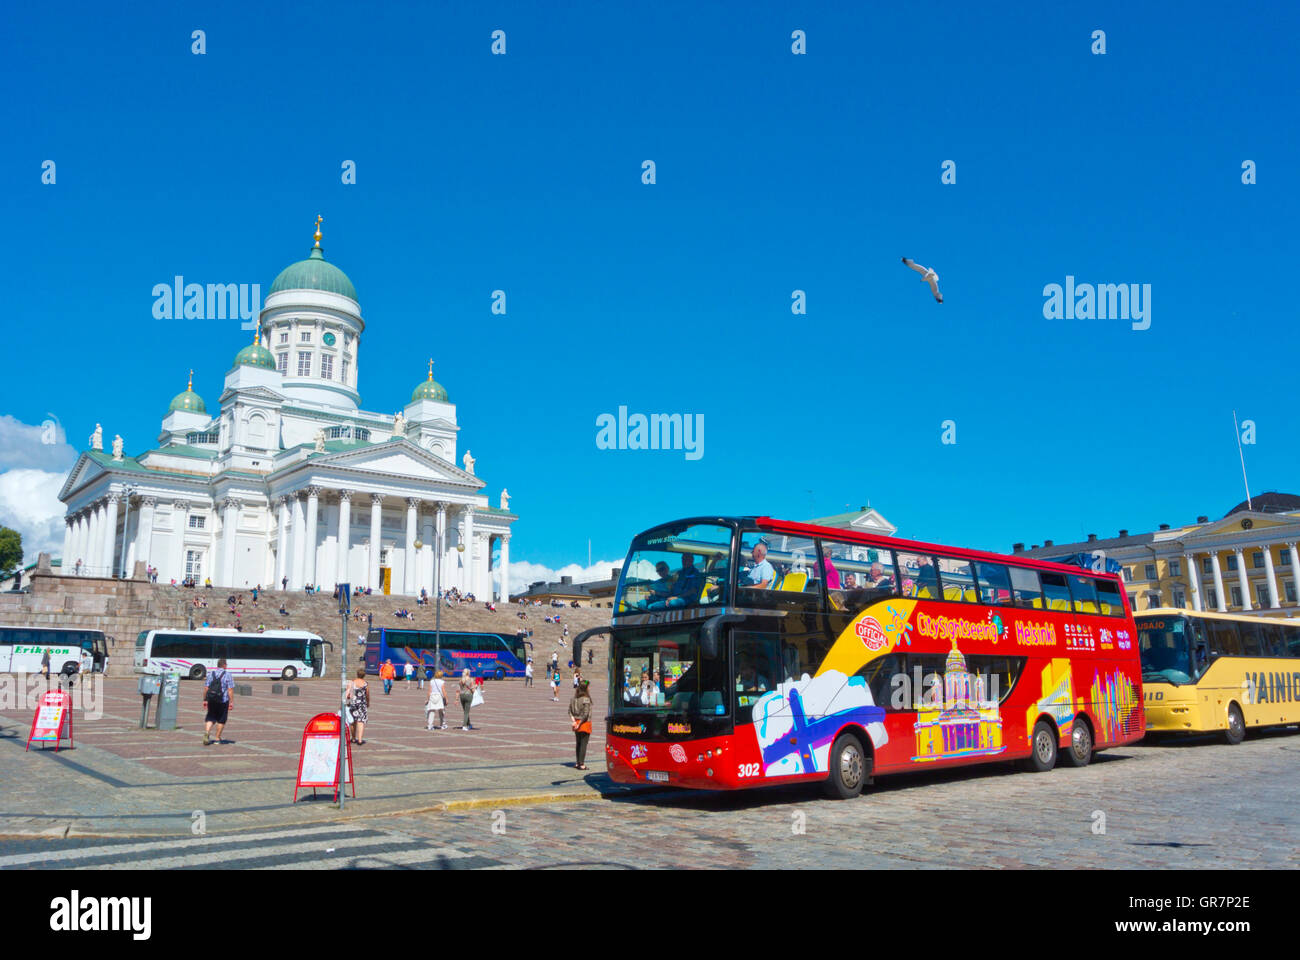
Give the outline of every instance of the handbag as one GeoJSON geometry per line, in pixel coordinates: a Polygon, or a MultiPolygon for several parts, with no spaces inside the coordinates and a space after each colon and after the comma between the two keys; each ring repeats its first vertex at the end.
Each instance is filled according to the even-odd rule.
{"type": "Polygon", "coordinates": [[[476,690],[473,695],[471,706],[480,706],[484,704],[484,699],[481,690],[476,690]]]}

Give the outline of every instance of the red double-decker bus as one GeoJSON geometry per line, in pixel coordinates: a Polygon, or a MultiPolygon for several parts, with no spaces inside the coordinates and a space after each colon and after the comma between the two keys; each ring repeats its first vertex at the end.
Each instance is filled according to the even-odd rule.
{"type": "Polygon", "coordinates": [[[1021,760],[1030,770],[1047,771],[1062,757],[1073,766],[1087,765],[1096,750],[1136,741],[1145,734],[1135,625],[1119,577],[1082,568],[758,517],[708,517],[670,522],[635,537],[622,570],[610,633],[610,695],[606,762],[611,778],[622,783],[661,783],[689,788],[724,789],[821,780],[833,797],[855,797],[874,775],[983,762],[1021,760]]]}

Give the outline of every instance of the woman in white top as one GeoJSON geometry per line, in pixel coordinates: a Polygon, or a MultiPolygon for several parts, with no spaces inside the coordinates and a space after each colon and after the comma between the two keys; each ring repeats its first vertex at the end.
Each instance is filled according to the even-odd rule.
{"type": "Polygon", "coordinates": [[[425,708],[427,720],[427,729],[431,731],[438,729],[446,729],[445,714],[445,692],[441,670],[435,672],[429,683],[429,693],[425,708]]]}

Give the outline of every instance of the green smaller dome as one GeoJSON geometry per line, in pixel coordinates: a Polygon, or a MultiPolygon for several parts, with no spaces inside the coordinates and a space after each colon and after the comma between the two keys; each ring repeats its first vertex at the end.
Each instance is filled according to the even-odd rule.
{"type": "Polygon", "coordinates": [[[169,412],[188,412],[202,414],[206,414],[206,407],[201,397],[190,388],[176,395],[172,400],[169,407],[169,412]]]}
{"type": "Polygon", "coordinates": [[[448,396],[446,389],[440,384],[435,381],[429,379],[420,383],[413,392],[411,398],[412,402],[420,400],[429,400],[441,402],[447,402],[448,396]]]}
{"type": "Polygon", "coordinates": [[[275,360],[270,351],[258,343],[244,347],[235,357],[235,366],[246,365],[273,370],[277,369],[275,360]]]}

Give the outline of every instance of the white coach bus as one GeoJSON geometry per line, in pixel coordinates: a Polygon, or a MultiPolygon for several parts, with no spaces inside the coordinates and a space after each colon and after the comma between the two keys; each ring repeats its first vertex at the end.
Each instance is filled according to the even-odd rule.
{"type": "Polygon", "coordinates": [[[192,631],[155,629],[139,632],[135,648],[135,669],[137,673],[167,673],[175,671],[192,679],[203,679],[221,658],[226,658],[231,675],[288,679],[323,677],[325,670],[324,641],[317,635],[304,631],[289,630],[254,633],[220,629],[207,629],[192,631]]]}
{"type": "Polygon", "coordinates": [[[50,674],[78,672],[102,672],[105,668],[107,642],[103,631],[75,628],[0,626],[0,672],[36,673],[41,670],[44,653],[49,652],[50,674]]]}

